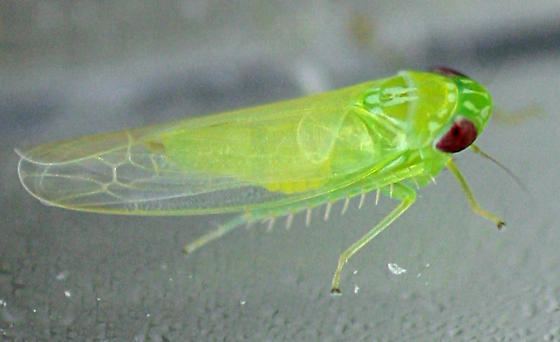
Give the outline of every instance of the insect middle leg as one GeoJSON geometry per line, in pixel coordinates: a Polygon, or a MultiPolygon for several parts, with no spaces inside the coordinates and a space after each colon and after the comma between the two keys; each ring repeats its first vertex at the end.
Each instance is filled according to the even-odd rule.
{"type": "Polygon", "coordinates": [[[491,221],[496,225],[499,230],[506,224],[503,220],[494,214],[490,212],[485,210],[480,206],[468,184],[466,180],[452,159],[447,162],[447,167],[455,177],[458,181],[462,188],[473,211],[477,214],[491,221]]]}
{"type": "Polygon", "coordinates": [[[345,265],[351,257],[374,238],[385,229],[408,209],[415,201],[416,197],[416,192],[411,188],[401,183],[393,184],[392,197],[401,199],[400,204],[394,209],[367,233],[343,252],[339,257],[338,263],[332,281],[331,293],[336,294],[341,293],[340,288],[340,283],[341,273],[345,265]]]}

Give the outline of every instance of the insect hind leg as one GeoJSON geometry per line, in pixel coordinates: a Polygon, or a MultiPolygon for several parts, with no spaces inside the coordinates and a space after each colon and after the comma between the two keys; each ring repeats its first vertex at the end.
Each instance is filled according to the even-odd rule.
{"type": "MultiPolygon", "coordinates": [[[[224,236],[232,231],[236,228],[245,224],[264,219],[271,219],[282,216],[294,214],[301,211],[306,210],[305,223],[307,227],[311,222],[311,214],[313,208],[327,202],[332,203],[342,198],[346,198],[358,194],[365,193],[373,188],[374,184],[365,183],[367,184],[356,184],[350,187],[343,188],[325,195],[320,195],[308,200],[292,203],[279,207],[271,209],[252,210],[235,217],[220,226],[216,229],[200,237],[192,242],[185,245],[184,250],[184,254],[189,254],[211,242],[224,236]]],[[[288,219],[290,227],[292,219],[288,219]]]]}
{"type": "Polygon", "coordinates": [[[183,250],[186,255],[190,254],[209,243],[215,240],[220,238],[225,235],[237,228],[250,221],[250,217],[242,214],[221,225],[216,229],[210,232],[205,234],[194,241],[185,245],[183,250]]]}
{"type": "MultiPolygon", "coordinates": [[[[250,225],[252,222],[264,219],[268,220],[267,231],[272,230],[276,217],[286,215],[293,215],[292,212],[263,211],[261,212],[248,212],[237,216],[228,221],[217,228],[207,233],[190,243],[188,243],[184,246],[183,250],[186,255],[190,254],[209,243],[222,237],[239,227],[245,224],[250,225]]],[[[287,227],[291,226],[292,216],[287,223],[287,227]]],[[[264,224],[267,221],[263,221],[264,224]]]]}

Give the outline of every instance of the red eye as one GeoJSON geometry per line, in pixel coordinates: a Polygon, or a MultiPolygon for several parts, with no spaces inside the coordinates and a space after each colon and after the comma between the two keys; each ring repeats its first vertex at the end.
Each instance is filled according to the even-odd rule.
{"type": "Polygon", "coordinates": [[[448,67],[442,66],[438,66],[431,69],[432,72],[438,73],[445,76],[458,76],[467,77],[466,75],[454,69],[448,67]]]}
{"type": "Polygon", "coordinates": [[[477,133],[476,128],[472,122],[466,119],[460,119],[456,121],[451,127],[440,139],[436,144],[436,148],[443,152],[452,153],[458,152],[466,148],[472,144],[477,137],[477,133]]]}

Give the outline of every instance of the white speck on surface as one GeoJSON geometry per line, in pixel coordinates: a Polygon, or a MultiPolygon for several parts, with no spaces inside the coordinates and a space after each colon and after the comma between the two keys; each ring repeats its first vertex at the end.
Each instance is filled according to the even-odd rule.
{"type": "Polygon", "coordinates": [[[60,281],[64,280],[68,277],[69,273],[68,271],[63,271],[59,273],[56,276],[56,280],[60,281]]]}
{"type": "Polygon", "coordinates": [[[407,272],[407,270],[399,266],[398,264],[394,263],[388,263],[387,266],[391,273],[396,274],[394,275],[399,275],[403,274],[407,272]]]}
{"type": "Polygon", "coordinates": [[[241,300],[240,302],[240,306],[241,304],[242,306],[246,304],[246,301],[245,300],[241,300]]]}
{"type": "Polygon", "coordinates": [[[354,288],[354,294],[357,294],[359,292],[360,288],[359,286],[355,285],[354,288]]]}
{"type": "Polygon", "coordinates": [[[357,269],[353,271],[353,275],[357,275],[358,274],[358,270],[357,269]]]}
{"type": "Polygon", "coordinates": [[[7,304],[6,300],[0,298],[0,306],[2,307],[6,307],[7,305],[7,304]]]}
{"type": "Polygon", "coordinates": [[[65,290],[64,293],[65,297],[70,298],[72,295],[71,291],[69,290],[65,290]]]}

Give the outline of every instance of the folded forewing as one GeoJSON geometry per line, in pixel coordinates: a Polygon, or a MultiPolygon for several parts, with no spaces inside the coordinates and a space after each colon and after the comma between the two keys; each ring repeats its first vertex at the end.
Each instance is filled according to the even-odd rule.
{"type": "Polygon", "coordinates": [[[180,121],[175,123],[89,136],[71,140],[42,145],[20,153],[19,174],[22,183],[29,192],[47,204],[78,210],[139,215],[165,215],[217,213],[239,211],[280,202],[285,203],[315,196],[352,182],[352,175],[362,174],[379,162],[368,156],[369,131],[350,109],[353,99],[368,85],[360,85],[329,93],[218,115],[180,121]],[[349,146],[362,146],[348,153],[349,146]],[[345,156],[337,155],[337,151],[345,151],[345,156]]]}

